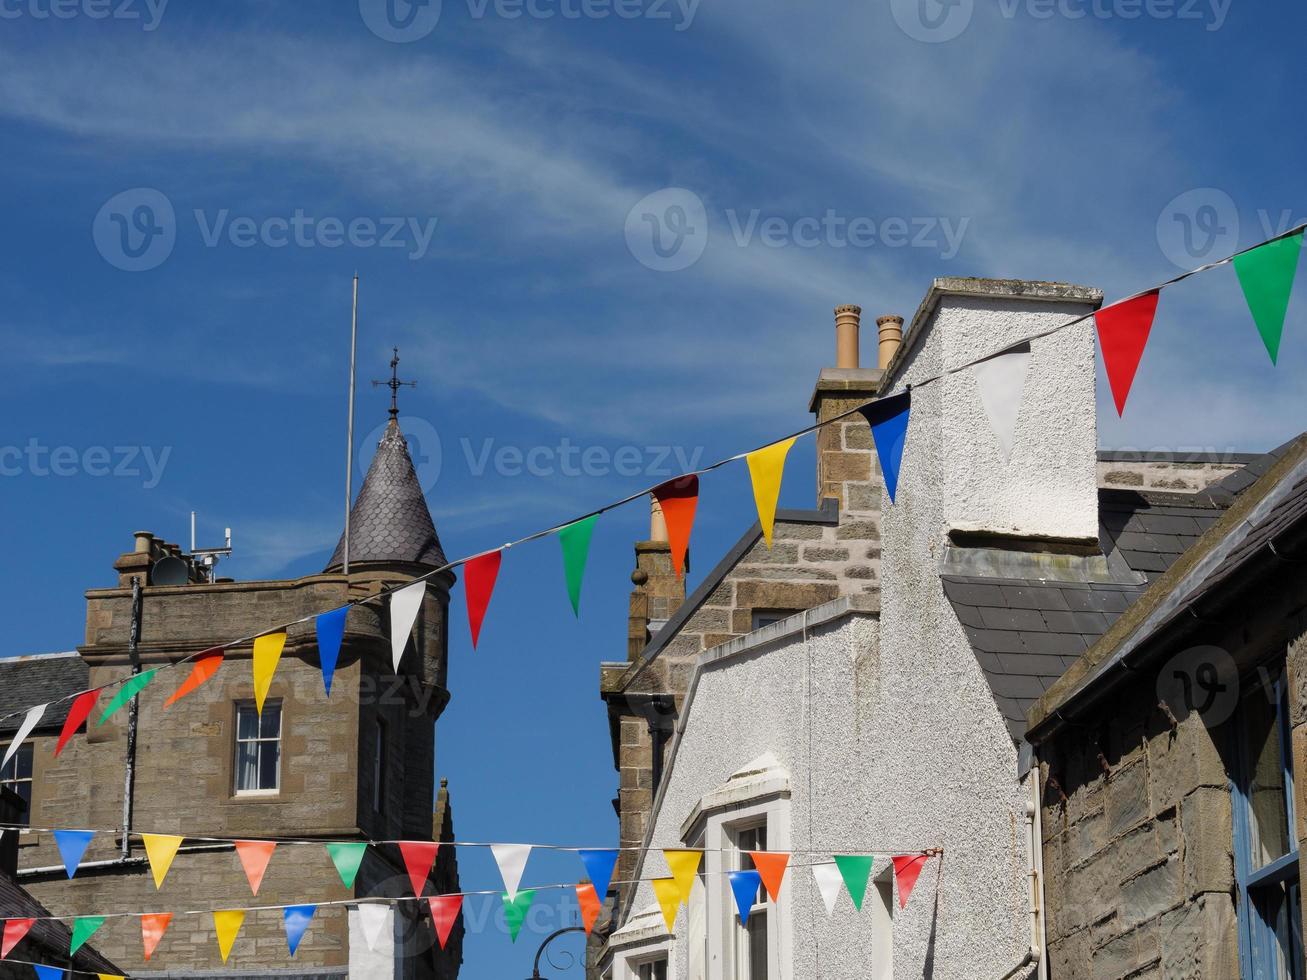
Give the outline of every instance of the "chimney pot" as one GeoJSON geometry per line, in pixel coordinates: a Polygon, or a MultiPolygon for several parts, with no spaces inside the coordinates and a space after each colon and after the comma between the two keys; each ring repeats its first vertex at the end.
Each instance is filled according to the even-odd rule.
{"type": "Polygon", "coordinates": [[[858,305],[842,305],[835,308],[836,332],[836,368],[858,368],[860,360],[859,347],[859,336],[861,309],[858,305]]]}
{"type": "Polygon", "coordinates": [[[145,531],[138,531],[134,533],[134,551],[137,553],[149,554],[151,550],[151,546],[154,536],[151,532],[145,531]]]}
{"type": "Polygon", "coordinates": [[[666,543],[669,539],[666,522],[661,506],[657,498],[651,495],[650,542],[666,543]]]}
{"type": "Polygon", "coordinates": [[[890,364],[900,347],[903,339],[903,317],[891,314],[879,317],[877,321],[879,340],[878,365],[881,370],[885,370],[890,364]]]}

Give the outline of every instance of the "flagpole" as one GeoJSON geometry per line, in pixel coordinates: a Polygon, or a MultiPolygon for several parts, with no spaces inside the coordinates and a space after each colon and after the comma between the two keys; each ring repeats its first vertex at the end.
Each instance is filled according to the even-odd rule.
{"type": "Polygon", "coordinates": [[[350,515],[352,504],[352,458],[354,423],[356,359],[358,297],[359,276],[356,270],[353,279],[353,293],[351,331],[348,413],[346,466],[346,481],[343,558],[343,573],[348,577],[350,564],[350,515]]]}

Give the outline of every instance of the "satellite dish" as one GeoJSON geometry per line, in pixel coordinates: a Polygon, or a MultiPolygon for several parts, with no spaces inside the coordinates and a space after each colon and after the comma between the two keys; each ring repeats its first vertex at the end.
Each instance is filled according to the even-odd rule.
{"type": "Polygon", "coordinates": [[[162,586],[176,586],[190,584],[190,567],[188,562],[181,558],[174,556],[167,556],[154,563],[151,569],[150,578],[151,585],[162,586]]]}

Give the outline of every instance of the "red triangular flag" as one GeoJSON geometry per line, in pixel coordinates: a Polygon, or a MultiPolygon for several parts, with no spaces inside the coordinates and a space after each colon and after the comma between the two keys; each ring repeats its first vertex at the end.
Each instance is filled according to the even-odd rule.
{"type": "Polygon", "coordinates": [[[241,840],[233,843],[245,872],[253,894],[257,896],[268,864],[276,846],[276,842],[264,841],[241,840]]]}
{"type": "Polygon", "coordinates": [[[788,864],[790,855],[786,853],[754,852],[749,852],[750,857],[772,902],[778,901],[778,896],[788,864]]]}
{"type": "Polygon", "coordinates": [[[145,960],[149,960],[157,947],[173,917],[172,913],[158,913],[141,915],[141,921],[145,960]]]}
{"type": "Polygon", "coordinates": [[[33,925],[35,920],[31,918],[8,919],[4,925],[3,940],[0,944],[0,959],[7,957],[14,948],[26,935],[33,925]]]}
{"type": "Polygon", "coordinates": [[[892,858],[895,876],[898,888],[900,907],[905,908],[909,897],[924,865],[930,855],[920,854],[909,856],[897,856],[892,858]]]}
{"type": "Polygon", "coordinates": [[[583,923],[586,934],[590,934],[602,910],[602,904],[598,896],[594,885],[588,882],[576,885],[576,891],[583,923]]]}
{"type": "Polygon", "coordinates": [[[468,560],[464,565],[464,580],[465,596],[474,650],[477,645],[482,624],[495,584],[502,558],[502,552],[495,551],[468,560]]]}
{"type": "Polygon", "coordinates": [[[101,692],[96,690],[84,692],[77,697],[71,706],[62,731],[53,755],[57,758],[69,740],[86,720],[97,702],[101,692]]]}
{"type": "Polygon", "coordinates": [[[433,921],[440,947],[443,950],[461,909],[463,898],[460,894],[431,897],[428,900],[433,921]]]}
{"type": "Polygon", "coordinates": [[[667,529],[674,567],[678,577],[683,575],[687,551],[696,511],[699,492],[699,480],[697,475],[689,475],[664,483],[652,491],[662,510],[667,529]]]}
{"type": "Polygon", "coordinates": [[[1160,295],[1158,290],[1096,311],[1095,319],[1106,370],[1119,416],[1123,415],[1125,405],[1146,345],[1155,316],[1160,295]]]}
{"type": "Polygon", "coordinates": [[[224,652],[221,648],[199,654],[195,660],[192,670],[186,679],[164,703],[165,708],[191,693],[211,678],[222,664],[224,657],[224,652]]]}
{"type": "Polygon", "coordinates": [[[439,846],[439,842],[420,842],[404,841],[398,843],[415,895],[420,897],[431,869],[434,864],[439,846]]]}

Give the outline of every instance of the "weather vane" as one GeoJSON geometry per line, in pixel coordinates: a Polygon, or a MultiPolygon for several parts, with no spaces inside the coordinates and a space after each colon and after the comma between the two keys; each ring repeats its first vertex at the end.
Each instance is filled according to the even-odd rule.
{"type": "Polygon", "coordinates": [[[392,372],[392,377],[388,380],[372,380],[373,386],[388,386],[391,390],[391,406],[389,412],[391,420],[397,420],[398,416],[397,399],[398,390],[403,386],[416,387],[417,381],[402,381],[398,379],[398,367],[400,360],[397,347],[395,347],[390,365],[392,372]]]}

